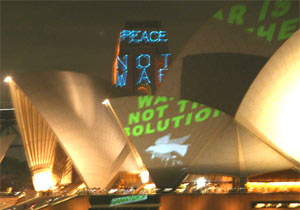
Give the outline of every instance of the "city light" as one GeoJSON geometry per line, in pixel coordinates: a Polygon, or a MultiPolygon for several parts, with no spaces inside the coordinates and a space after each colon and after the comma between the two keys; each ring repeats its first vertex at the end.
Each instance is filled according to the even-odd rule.
{"type": "Polygon", "coordinates": [[[119,190],[117,189],[110,189],[108,192],[108,194],[112,194],[117,192],[119,190]]]}
{"type": "Polygon", "coordinates": [[[265,204],[263,203],[257,203],[255,206],[255,208],[261,208],[265,207],[265,204]]]}
{"type": "Polygon", "coordinates": [[[9,83],[12,81],[12,77],[10,76],[6,76],[4,80],[4,82],[9,83]]]}
{"type": "Polygon", "coordinates": [[[196,183],[197,187],[197,189],[199,189],[205,186],[206,184],[206,179],[203,177],[199,177],[201,178],[197,179],[196,183]]]}
{"type": "Polygon", "coordinates": [[[106,99],[101,103],[104,105],[109,105],[110,103],[108,99],[106,99]]]}
{"type": "Polygon", "coordinates": [[[287,206],[290,208],[296,208],[300,207],[300,203],[291,203],[287,206]]]}
{"type": "Polygon", "coordinates": [[[286,201],[282,202],[271,201],[269,202],[259,202],[255,204],[254,208],[257,209],[262,209],[260,208],[267,209],[273,209],[277,208],[284,209],[288,209],[293,208],[291,209],[298,208],[300,207],[300,203],[298,202],[290,202],[286,201]]]}
{"type": "Polygon", "coordinates": [[[148,190],[152,190],[156,188],[156,186],[153,182],[152,184],[146,184],[144,188],[144,189],[148,190]]]}

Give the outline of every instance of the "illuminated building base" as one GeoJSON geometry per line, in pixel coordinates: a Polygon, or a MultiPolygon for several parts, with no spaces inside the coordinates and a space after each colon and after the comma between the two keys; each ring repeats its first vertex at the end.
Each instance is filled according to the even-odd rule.
{"type": "Polygon", "coordinates": [[[267,193],[276,192],[300,192],[300,182],[248,182],[246,185],[248,193],[249,192],[267,193]]]}
{"type": "Polygon", "coordinates": [[[127,209],[135,209],[168,210],[189,210],[193,209],[202,210],[251,210],[259,208],[264,209],[299,209],[299,193],[275,193],[270,194],[248,193],[238,194],[234,194],[224,194],[220,195],[214,194],[208,194],[204,195],[198,194],[187,194],[183,195],[173,194],[147,195],[139,194],[141,195],[103,195],[79,196],[70,200],[65,203],[62,203],[56,206],[51,206],[51,209],[58,209],[71,210],[75,206],[81,210],[127,209]]]}

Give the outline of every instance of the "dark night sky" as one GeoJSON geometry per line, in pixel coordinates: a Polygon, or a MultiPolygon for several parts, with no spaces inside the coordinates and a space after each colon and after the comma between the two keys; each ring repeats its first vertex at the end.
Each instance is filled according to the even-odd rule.
{"type": "Polygon", "coordinates": [[[95,74],[107,80],[111,81],[111,70],[116,44],[116,40],[121,29],[126,21],[161,20],[164,28],[167,30],[169,41],[169,49],[171,53],[176,55],[195,30],[198,28],[218,10],[226,5],[226,1],[179,2],[127,2],[123,1],[117,2],[106,2],[94,1],[88,2],[82,1],[50,2],[46,1],[24,2],[15,2],[1,1],[1,107],[7,107],[9,99],[5,85],[2,81],[7,74],[13,75],[20,72],[55,70],[69,70],[95,74]]]}

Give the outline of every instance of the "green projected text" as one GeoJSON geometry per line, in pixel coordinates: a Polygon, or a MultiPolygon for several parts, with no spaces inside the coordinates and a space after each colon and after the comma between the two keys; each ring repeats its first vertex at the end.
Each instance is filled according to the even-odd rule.
{"type": "Polygon", "coordinates": [[[201,104],[200,104],[186,100],[180,100],[176,102],[173,97],[157,96],[158,97],[148,96],[139,96],[138,99],[138,110],[135,112],[129,113],[127,125],[124,129],[128,136],[137,136],[151,134],[164,131],[170,128],[176,129],[182,126],[188,126],[194,123],[199,123],[204,121],[210,118],[217,118],[220,114],[220,110],[212,109],[201,104]],[[170,113],[171,110],[169,110],[171,102],[172,104],[176,103],[174,111],[172,114],[166,114],[167,110],[170,113]]]}
{"type": "Polygon", "coordinates": [[[261,2],[261,6],[255,11],[249,7],[246,3],[234,5],[229,8],[229,10],[225,9],[221,9],[215,13],[214,18],[219,20],[226,21],[231,24],[246,26],[247,27],[245,30],[256,34],[256,36],[263,38],[271,43],[275,37],[277,41],[285,40],[289,38],[299,27],[299,7],[297,13],[295,7],[297,7],[296,1],[284,0],[277,0],[275,1],[265,0],[261,2]],[[256,21],[255,25],[250,25],[254,23],[249,23],[249,17],[255,19],[256,21]],[[262,22],[268,19],[272,23],[265,24],[262,22]],[[292,8],[295,14],[290,15],[292,8]]]}

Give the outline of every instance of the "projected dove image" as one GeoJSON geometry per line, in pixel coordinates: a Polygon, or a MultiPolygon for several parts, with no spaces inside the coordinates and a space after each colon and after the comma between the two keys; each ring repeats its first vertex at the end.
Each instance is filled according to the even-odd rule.
{"type": "Polygon", "coordinates": [[[184,164],[181,160],[177,160],[175,159],[179,156],[183,157],[186,155],[189,145],[187,144],[183,144],[190,136],[191,135],[187,135],[183,137],[174,139],[170,139],[171,137],[171,133],[168,134],[159,138],[155,141],[155,145],[150,146],[144,151],[151,153],[151,159],[157,158],[161,160],[165,165],[168,165],[169,161],[172,166],[184,164]],[[172,154],[174,152],[177,154],[172,154]]]}

